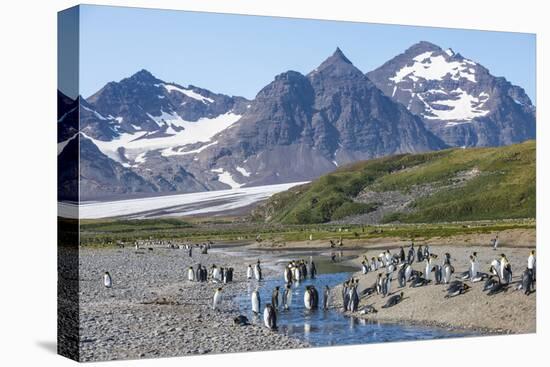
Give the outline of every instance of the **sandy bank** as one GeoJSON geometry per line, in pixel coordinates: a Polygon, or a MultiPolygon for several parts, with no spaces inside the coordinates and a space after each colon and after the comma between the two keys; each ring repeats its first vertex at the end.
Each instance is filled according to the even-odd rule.
{"type": "MultiPolygon", "coordinates": [[[[379,313],[365,315],[353,314],[356,316],[383,322],[404,322],[476,330],[495,333],[531,333],[536,331],[536,292],[528,296],[515,289],[516,284],[512,284],[507,292],[491,296],[482,291],[483,282],[474,283],[467,281],[466,283],[472,287],[467,293],[450,299],[446,299],[446,286],[433,284],[417,288],[410,288],[408,283],[403,289],[399,288],[395,274],[392,284],[392,293],[396,294],[403,291],[405,299],[399,304],[391,308],[381,309],[388,299],[376,294],[361,300],[359,309],[366,305],[373,305],[379,313]]],[[[458,273],[468,270],[468,258],[472,251],[477,251],[482,271],[487,273],[490,261],[504,252],[512,264],[514,274],[513,281],[517,282],[526,266],[530,249],[526,247],[510,247],[494,250],[488,246],[440,245],[431,247],[432,252],[439,255],[436,263],[441,263],[444,252],[449,252],[452,257],[452,263],[458,273]]],[[[357,272],[354,276],[359,279],[359,291],[374,284],[377,274],[381,271],[385,273],[385,269],[375,272],[371,272],[367,275],[357,272]]],[[[342,307],[340,286],[333,290],[333,300],[336,307],[342,307]]],[[[415,270],[424,271],[425,264],[416,262],[412,265],[415,270]]],[[[370,250],[365,253],[368,258],[379,255],[379,251],[370,250]]],[[[349,262],[359,267],[360,258],[349,262]]]]}

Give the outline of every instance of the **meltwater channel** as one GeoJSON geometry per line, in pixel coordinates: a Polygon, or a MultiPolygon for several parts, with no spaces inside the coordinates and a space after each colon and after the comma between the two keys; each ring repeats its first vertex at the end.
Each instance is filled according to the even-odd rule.
{"type": "MultiPolygon", "coordinates": [[[[348,316],[333,308],[325,311],[321,309],[311,311],[306,309],[303,302],[303,293],[307,285],[313,285],[318,289],[321,305],[324,286],[328,285],[331,289],[349,279],[356,269],[342,264],[331,256],[317,252],[275,251],[250,251],[242,252],[234,249],[229,251],[249,259],[252,264],[258,258],[262,258],[263,266],[275,267],[280,276],[268,277],[259,283],[251,282],[246,293],[238,296],[235,300],[242,314],[247,316],[251,322],[263,325],[263,315],[255,316],[251,310],[251,292],[258,287],[260,294],[262,311],[265,304],[271,302],[272,292],[276,286],[280,286],[281,295],[284,289],[283,272],[284,266],[292,259],[303,259],[308,260],[311,255],[317,266],[318,272],[316,279],[307,279],[299,284],[293,284],[292,288],[293,294],[292,301],[289,311],[280,310],[277,314],[277,332],[306,342],[313,346],[324,346],[357,344],[449,338],[478,335],[474,332],[462,331],[454,331],[442,328],[428,326],[410,325],[402,323],[383,323],[370,321],[360,318],[348,316]]],[[[340,253],[338,259],[345,260],[345,256],[340,253]]]]}

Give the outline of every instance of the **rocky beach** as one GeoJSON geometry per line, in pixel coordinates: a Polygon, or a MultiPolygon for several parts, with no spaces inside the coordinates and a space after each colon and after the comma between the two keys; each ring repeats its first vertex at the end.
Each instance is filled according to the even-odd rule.
{"type": "MultiPolygon", "coordinates": [[[[225,255],[220,252],[211,251],[204,256],[196,249],[191,259],[185,250],[161,248],[135,250],[132,246],[116,249],[81,248],[80,253],[80,344],[82,361],[161,357],[194,354],[252,351],[294,348],[308,346],[302,342],[271,331],[259,324],[254,323],[248,326],[235,326],[232,319],[240,314],[232,300],[234,296],[245,291],[249,285],[245,273],[246,267],[239,257],[225,255]],[[192,282],[187,281],[187,268],[199,263],[209,268],[213,264],[220,266],[231,266],[235,268],[234,282],[223,285],[224,294],[221,311],[213,311],[212,306],[213,294],[220,284],[192,282]],[[102,278],[104,271],[109,271],[113,280],[113,287],[108,289],[103,286],[102,278]]],[[[272,270],[265,267],[264,272],[268,275],[272,270]]]]}

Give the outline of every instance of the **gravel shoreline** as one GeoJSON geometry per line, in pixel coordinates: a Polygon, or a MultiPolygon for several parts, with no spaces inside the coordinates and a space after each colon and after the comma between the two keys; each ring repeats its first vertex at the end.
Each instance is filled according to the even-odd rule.
{"type": "MultiPolygon", "coordinates": [[[[233,318],[239,315],[239,311],[232,301],[233,296],[246,292],[249,283],[246,279],[244,259],[212,251],[206,256],[195,250],[191,259],[184,250],[156,248],[152,251],[127,248],[121,249],[106,249],[80,248],[80,361],[91,361],[163,357],[196,354],[238,352],[297,348],[309,346],[303,342],[269,330],[259,323],[246,326],[233,325],[233,318]],[[220,266],[232,266],[234,270],[234,281],[223,286],[224,297],[221,311],[212,311],[212,297],[219,284],[190,282],[186,279],[188,266],[195,266],[199,263],[208,268],[213,264],[220,266]],[[113,279],[113,287],[109,290],[102,285],[103,271],[109,271],[113,279]]],[[[264,266],[264,276],[269,276],[272,270],[264,266]]]]}

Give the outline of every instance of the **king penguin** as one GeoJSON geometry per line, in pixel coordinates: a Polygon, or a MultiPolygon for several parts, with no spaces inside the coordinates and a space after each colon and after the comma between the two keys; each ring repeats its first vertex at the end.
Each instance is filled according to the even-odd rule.
{"type": "Polygon", "coordinates": [[[522,275],[521,283],[520,284],[523,291],[525,295],[530,295],[528,294],[532,293],[533,275],[530,269],[526,268],[522,275]]]}
{"type": "Polygon", "coordinates": [[[252,279],[253,269],[252,271],[252,266],[249,264],[247,268],[247,278],[248,280],[252,279]]]}
{"type": "Polygon", "coordinates": [[[326,285],[325,284],[323,295],[323,310],[328,310],[328,308],[330,300],[330,290],[328,286],[326,285]]]}
{"type": "Polygon", "coordinates": [[[504,254],[501,255],[500,264],[500,273],[501,281],[505,284],[509,284],[512,280],[512,271],[511,266],[508,260],[504,254]]]}
{"type": "Polygon", "coordinates": [[[292,274],[291,265],[290,263],[285,267],[284,272],[284,278],[285,284],[291,284],[292,282],[292,274]]]}
{"type": "Polygon", "coordinates": [[[377,294],[382,294],[383,289],[383,284],[382,273],[379,273],[376,282],[376,290],[377,294]]]}
{"type": "Polygon", "coordinates": [[[536,279],[536,261],[535,250],[532,250],[528,258],[527,265],[527,269],[531,272],[532,276],[532,280],[535,281],[536,279]]]}
{"type": "Polygon", "coordinates": [[[258,290],[257,289],[252,292],[251,298],[252,310],[255,314],[259,314],[261,305],[260,294],[258,290]]]}
{"type": "Polygon", "coordinates": [[[349,311],[352,312],[356,312],[358,308],[359,302],[359,298],[357,292],[357,287],[356,285],[352,285],[349,291],[350,293],[350,298],[349,311]]]}
{"type": "Polygon", "coordinates": [[[434,272],[435,284],[441,284],[442,282],[442,278],[443,274],[441,265],[435,264],[432,269],[434,272]]]}
{"type": "Polygon", "coordinates": [[[350,300],[349,297],[348,287],[349,281],[347,281],[343,283],[342,290],[342,295],[343,305],[344,311],[348,311],[349,303],[350,300]]]}
{"type": "Polygon", "coordinates": [[[315,279],[316,275],[317,275],[317,271],[316,266],[313,260],[311,258],[309,265],[310,263],[309,269],[310,277],[311,279],[315,279]]]}
{"type": "Polygon", "coordinates": [[[190,266],[188,270],[188,280],[190,281],[194,281],[195,279],[195,273],[192,266],[190,266]]]}
{"type": "Polygon", "coordinates": [[[365,261],[362,261],[361,263],[362,273],[366,275],[368,272],[368,266],[365,261]]]}
{"type": "Polygon", "coordinates": [[[104,274],[103,278],[104,282],[104,286],[107,288],[111,288],[112,286],[112,279],[110,273],[106,271],[104,274]]]}
{"type": "Polygon", "coordinates": [[[279,308],[279,291],[280,287],[278,286],[276,286],[272,293],[272,305],[275,311],[276,309],[276,312],[279,308]]]}
{"type": "Polygon", "coordinates": [[[425,272],[424,272],[426,280],[431,280],[432,264],[432,262],[430,258],[429,257],[425,257],[425,272]]]}
{"type": "Polygon", "coordinates": [[[406,280],[407,280],[405,271],[408,264],[406,263],[400,267],[400,268],[398,272],[398,283],[400,288],[402,288],[406,286],[406,280]]]}
{"type": "Polygon", "coordinates": [[[313,304],[314,300],[313,299],[314,297],[312,292],[310,286],[307,286],[304,293],[304,304],[306,309],[311,310],[313,309],[313,304]]]}
{"type": "Polygon", "coordinates": [[[292,300],[292,291],[291,286],[290,284],[286,284],[285,289],[283,293],[283,306],[284,310],[289,310],[292,300]]]}
{"type": "Polygon", "coordinates": [[[212,278],[212,281],[216,283],[220,281],[221,280],[221,276],[220,271],[216,266],[215,264],[213,265],[212,266],[212,270],[211,274],[212,278]]]}
{"type": "Polygon", "coordinates": [[[254,268],[254,276],[257,281],[261,281],[262,279],[262,273],[260,264],[260,260],[259,259],[254,268]]]}
{"type": "Polygon", "coordinates": [[[214,294],[213,301],[213,307],[212,305],[213,310],[219,310],[222,298],[222,288],[218,288],[215,292],[214,294]]]}
{"type": "Polygon", "coordinates": [[[263,315],[264,323],[266,327],[272,330],[276,330],[277,328],[277,323],[276,325],[277,318],[276,313],[272,305],[270,304],[266,304],[263,315]]]}
{"type": "Polygon", "coordinates": [[[391,273],[387,273],[383,279],[382,290],[383,297],[385,297],[391,293],[391,284],[392,278],[391,273]]]}

